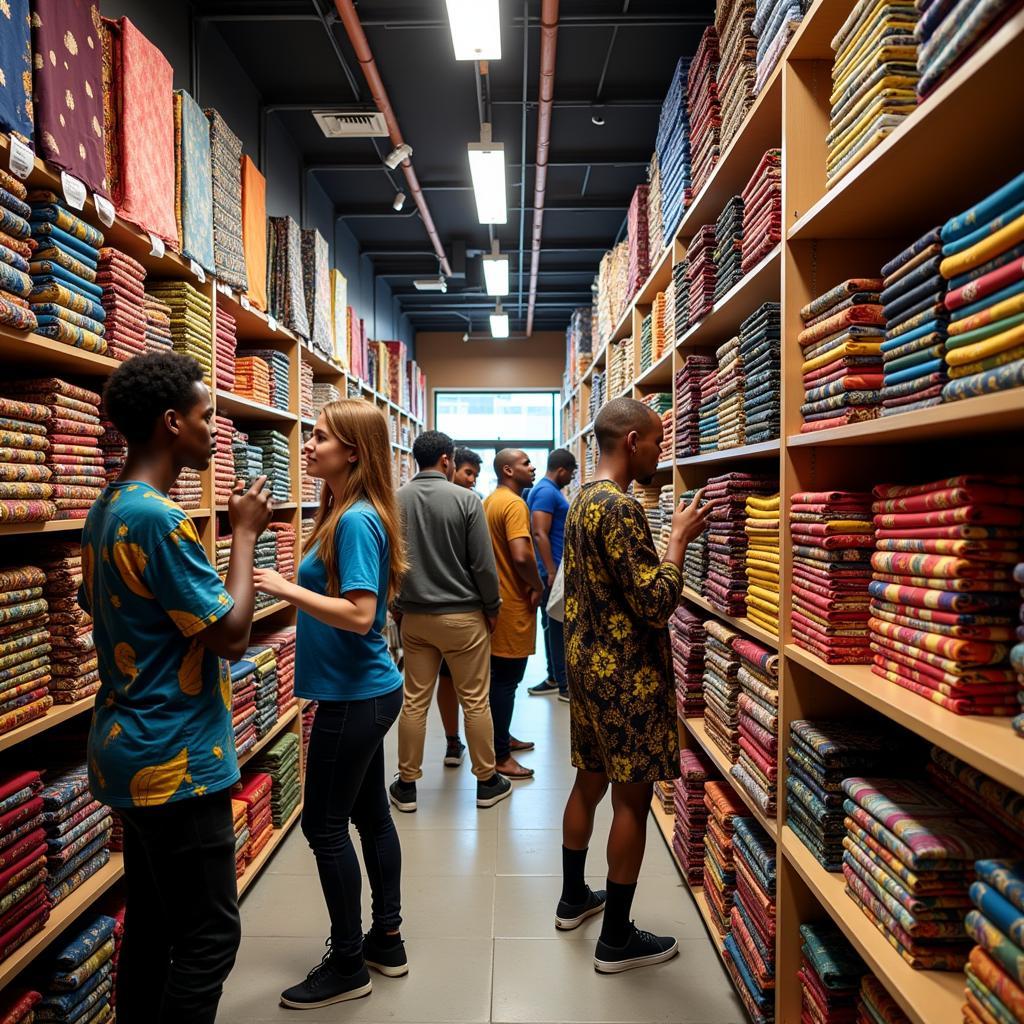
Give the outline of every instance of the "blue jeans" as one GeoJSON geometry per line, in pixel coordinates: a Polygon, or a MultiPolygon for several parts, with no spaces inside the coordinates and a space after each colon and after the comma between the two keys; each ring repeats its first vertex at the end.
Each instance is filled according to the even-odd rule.
{"type": "Polygon", "coordinates": [[[546,608],[551,592],[551,583],[545,578],[545,586],[541,609],[541,621],[544,638],[549,678],[553,679],[558,685],[560,693],[568,693],[565,659],[564,632],[564,623],[553,619],[547,613],[546,608]]]}
{"type": "Polygon", "coordinates": [[[372,922],[380,932],[398,929],[401,923],[401,845],[391,815],[385,777],[383,739],[402,711],[403,690],[401,686],[384,696],[345,702],[319,702],[310,738],[301,828],[313,851],[330,919],[333,952],[344,957],[361,956],[363,933],[361,914],[361,872],[349,829],[350,820],[358,831],[372,895],[372,922]]]}

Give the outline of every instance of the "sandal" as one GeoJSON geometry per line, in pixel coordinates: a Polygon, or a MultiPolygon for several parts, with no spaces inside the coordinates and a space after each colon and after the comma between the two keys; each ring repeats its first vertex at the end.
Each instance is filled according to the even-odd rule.
{"type": "Polygon", "coordinates": [[[532,778],[535,773],[533,769],[527,768],[514,761],[515,767],[504,771],[501,767],[496,768],[496,772],[506,778],[512,781],[517,781],[526,780],[532,778]]]}
{"type": "Polygon", "coordinates": [[[519,740],[513,737],[510,737],[509,749],[514,752],[522,752],[534,750],[536,745],[533,741],[525,741],[519,740]]]}

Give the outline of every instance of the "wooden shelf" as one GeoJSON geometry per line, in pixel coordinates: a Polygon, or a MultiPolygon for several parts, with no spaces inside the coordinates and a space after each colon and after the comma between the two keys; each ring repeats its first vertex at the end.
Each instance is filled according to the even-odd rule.
{"type": "Polygon", "coordinates": [[[673,346],[670,345],[660,358],[649,368],[643,372],[634,382],[634,386],[641,387],[648,387],[672,384],[672,368],[673,346]]]}
{"type": "Polygon", "coordinates": [[[304,342],[300,342],[299,349],[302,360],[313,368],[315,376],[336,378],[344,375],[346,370],[325,357],[304,342]]]}
{"type": "Polygon", "coordinates": [[[782,853],[860,954],[869,967],[915,1024],[933,1024],[960,1020],[964,997],[964,977],[963,973],[915,970],[907,964],[882,934],[846,894],[843,874],[826,872],[791,829],[783,827],[781,842],[782,853]]]}
{"type": "Polygon", "coordinates": [[[0,735],[0,751],[13,747],[26,740],[93,709],[95,702],[94,696],[90,696],[71,704],[53,705],[46,715],[26,723],[0,735]]]}
{"type": "Polygon", "coordinates": [[[831,666],[794,644],[788,644],[783,648],[786,657],[913,732],[965,761],[1018,792],[1024,792],[1024,740],[1013,731],[1008,718],[957,715],[910,691],[876,676],[868,666],[831,666]]]}
{"type": "Polygon", "coordinates": [[[780,267],[781,263],[781,245],[776,247],[715,303],[710,312],[678,338],[675,348],[717,347],[738,333],[741,323],[765,302],[779,302],[781,293],[780,267]]]}
{"type": "Polygon", "coordinates": [[[255,745],[238,758],[239,768],[251,760],[270,745],[282,732],[286,731],[287,726],[294,721],[299,713],[299,708],[297,704],[285,712],[284,716],[278,719],[270,731],[264,736],[259,739],[255,745]]]}
{"type": "MultiPolygon", "coordinates": [[[[915,237],[1004,185],[1008,175],[1024,161],[1024,133],[1007,130],[1007,124],[1017,116],[1016,89],[1024,56],[1024,11],[1020,11],[1002,26],[900,124],[895,131],[787,228],[790,240],[806,239],[915,237]],[[950,137],[955,125],[955,145],[950,137]]],[[[893,242],[893,255],[902,247],[893,242]]]]}
{"type": "Polygon", "coordinates": [[[244,346],[263,345],[276,348],[299,340],[298,336],[279,323],[276,328],[271,328],[269,316],[252,306],[246,308],[241,301],[241,294],[220,282],[215,285],[218,305],[223,305],[236,322],[236,335],[239,345],[244,346]]]}
{"type": "Polygon", "coordinates": [[[287,836],[289,832],[301,816],[303,805],[301,799],[299,804],[280,829],[273,829],[274,833],[267,844],[246,868],[244,873],[238,881],[238,890],[240,898],[250,888],[274,853],[287,836]]]}
{"type": "Polygon", "coordinates": [[[687,600],[708,612],[720,620],[745,633],[757,641],[774,650],[779,650],[779,639],[760,626],[745,617],[733,617],[718,610],[706,599],[688,587],[684,587],[682,596],[687,600]]]}
{"type": "Polygon", "coordinates": [[[302,416],[300,419],[300,423],[305,427],[311,427],[315,426],[316,420],[315,418],[302,416]]]}
{"type": "Polygon", "coordinates": [[[888,444],[959,438],[968,434],[1006,432],[1024,428],[1024,387],[971,398],[917,411],[824,430],[792,435],[787,438],[787,447],[888,444]]]}
{"type": "Polygon", "coordinates": [[[830,43],[847,18],[852,8],[852,3],[833,0],[815,0],[805,14],[789,46],[789,60],[832,60],[834,55],[830,43]]]}
{"type": "Polygon", "coordinates": [[[0,964],[0,990],[2,990],[37,957],[53,943],[60,938],[68,927],[123,876],[123,859],[121,854],[114,852],[104,866],[54,908],[44,928],[0,964]]]}
{"type": "MultiPolygon", "coordinates": [[[[43,522],[13,523],[0,524],[0,538],[7,536],[30,536],[55,533],[81,532],[84,525],[85,519],[75,519],[71,520],[52,520],[43,522]]],[[[189,517],[195,520],[207,519],[211,514],[210,509],[198,509],[196,510],[185,510],[189,517]]]]}
{"type": "Polygon", "coordinates": [[[764,442],[711,452],[695,456],[690,456],[676,460],[676,465],[682,467],[714,464],[751,459],[767,460],[779,454],[782,443],[778,440],[764,442]]]}
{"type": "Polygon", "coordinates": [[[93,377],[105,378],[120,365],[119,361],[107,356],[93,353],[32,333],[15,331],[8,327],[0,327],[0,360],[7,362],[15,361],[30,370],[38,368],[93,377]]]}
{"type": "Polygon", "coordinates": [[[291,607],[287,602],[279,601],[253,613],[253,623],[269,617],[291,607]]]}
{"type": "Polygon", "coordinates": [[[216,392],[216,402],[217,412],[225,414],[233,418],[254,421],[269,421],[285,423],[296,422],[298,418],[296,414],[260,403],[218,388],[216,392]]]}

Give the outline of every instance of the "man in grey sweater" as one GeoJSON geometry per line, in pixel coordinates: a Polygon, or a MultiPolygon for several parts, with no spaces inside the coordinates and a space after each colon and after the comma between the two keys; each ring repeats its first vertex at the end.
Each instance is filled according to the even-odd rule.
{"type": "Polygon", "coordinates": [[[466,736],[477,784],[477,807],[489,808],[509,796],[512,785],[495,771],[494,733],[489,700],[490,678],[490,639],[500,607],[499,586],[492,546],[481,502],[473,493],[452,483],[454,447],[452,439],[442,433],[430,430],[417,437],[412,451],[420,472],[397,492],[410,566],[393,609],[400,620],[405,670],[405,700],[399,723],[399,777],[390,787],[391,802],[402,812],[416,811],[416,780],[421,778],[426,724],[442,657],[448,665],[464,715],[466,736]]]}

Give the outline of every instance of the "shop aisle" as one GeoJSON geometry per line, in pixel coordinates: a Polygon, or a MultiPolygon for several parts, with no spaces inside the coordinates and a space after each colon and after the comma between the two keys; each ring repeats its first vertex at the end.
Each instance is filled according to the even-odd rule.
{"type": "MultiPolygon", "coordinates": [[[[562,808],[573,774],[568,755],[568,707],[553,698],[528,698],[524,686],[543,677],[543,660],[534,658],[517,701],[514,734],[535,740],[538,749],[522,759],[537,771],[537,781],[517,784],[512,798],[489,812],[476,810],[469,759],[460,770],[442,768],[443,738],[435,713],[431,717],[417,814],[395,814],[403,845],[403,927],[411,968],[407,978],[392,980],[373,974],[374,992],[366,999],[301,1013],[278,1008],[278,994],[319,960],[328,928],[311,853],[297,828],[242,903],[243,942],[218,1018],[219,1024],[257,1024],[282,1021],[337,1022],[547,1022],[685,1022],[689,1024],[739,1024],[747,1019],[652,820],[648,828],[648,853],[634,908],[639,926],[678,936],[681,955],[670,963],[613,977],[596,975],[591,960],[601,918],[565,935],[554,932],[553,915],[560,888],[560,828],[562,808]]],[[[601,884],[610,807],[607,798],[601,809],[590,863],[593,887],[601,884]]],[[[389,735],[389,766],[395,763],[395,730],[389,735]]]]}

